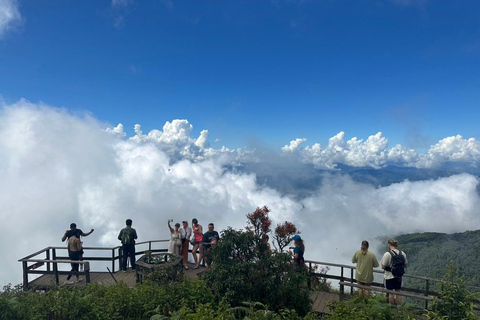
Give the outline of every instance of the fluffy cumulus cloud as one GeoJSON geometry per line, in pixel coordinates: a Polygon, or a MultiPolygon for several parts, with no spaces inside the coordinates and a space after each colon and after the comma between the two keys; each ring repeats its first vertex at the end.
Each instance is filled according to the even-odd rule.
{"type": "Polygon", "coordinates": [[[300,147],[307,139],[300,139],[292,140],[289,145],[283,146],[282,151],[286,154],[294,154],[300,157],[303,162],[314,164],[317,168],[326,169],[336,169],[338,164],[342,164],[354,167],[370,167],[378,169],[390,165],[395,165],[407,167],[426,168],[436,168],[446,163],[461,163],[470,165],[476,167],[480,159],[480,143],[474,138],[465,139],[460,135],[445,138],[441,140],[436,144],[431,146],[427,153],[423,154],[418,154],[415,150],[406,148],[401,145],[397,145],[392,148],[388,149],[388,139],[380,132],[374,135],[369,136],[365,141],[356,137],[345,140],[345,132],[341,132],[329,139],[328,147],[322,149],[320,144],[316,143],[312,146],[300,147]]]}
{"type": "Polygon", "coordinates": [[[19,9],[17,0],[0,0],[0,39],[5,35],[7,31],[11,29],[16,25],[21,22],[22,18],[19,9]]]}
{"type": "MultiPolygon", "coordinates": [[[[86,246],[116,246],[118,242],[116,238],[126,219],[132,217],[141,241],[168,238],[167,219],[172,218],[178,221],[195,217],[203,224],[214,222],[218,231],[227,227],[244,228],[246,215],[258,206],[269,205],[274,224],[289,220],[296,224],[307,242],[307,259],[348,263],[352,253],[363,239],[374,240],[376,236],[418,231],[436,231],[453,232],[480,227],[478,179],[466,173],[445,178],[415,182],[406,181],[384,187],[377,187],[352,180],[348,175],[325,177],[311,194],[300,199],[259,183],[255,173],[242,173],[226,169],[242,157],[251,158],[253,154],[233,151],[226,148],[214,149],[208,146],[208,130],[192,138],[192,125],[186,120],[172,120],[161,129],[144,134],[138,124],[134,136],[126,137],[123,126],[109,127],[87,114],[73,114],[65,110],[22,100],[14,104],[1,106],[0,113],[0,216],[4,224],[0,237],[0,242],[8,245],[0,248],[3,263],[0,273],[1,284],[21,282],[21,266],[18,259],[48,246],[64,246],[59,240],[70,223],[74,222],[85,231],[94,228],[95,232],[84,240],[86,246]]],[[[380,166],[389,158],[385,139],[380,133],[364,141],[353,139],[346,141],[342,132],[331,139],[328,147],[324,151],[317,144],[307,150],[329,160],[330,167],[339,161],[380,166]]],[[[446,141],[437,147],[446,150],[447,146],[464,149],[462,144],[446,141]]],[[[288,152],[299,152],[295,142],[288,152]]]]}

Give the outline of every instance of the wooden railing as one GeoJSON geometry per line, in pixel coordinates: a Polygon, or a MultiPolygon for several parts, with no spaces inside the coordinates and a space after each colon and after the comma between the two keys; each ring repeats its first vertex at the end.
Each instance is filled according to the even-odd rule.
{"type": "MultiPolygon", "coordinates": [[[[350,286],[350,294],[353,295],[354,287],[358,287],[354,274],[355,266],[318,261],[309,260],[305,260],[305,263],[308,267],[311,276],[335,280],[339,280],[339,287],[340,295],[345,295],[345,285],[350,286]],[[336,275],[332,274],[315,272],[315,266],[324,266],[338,268],[340,275],[336,275]],[[351,283],[348,285],[345,283],[351,283]]],[[[431,299],[423,299],[422,297],[438,297],[440,293],[432,289],[432,284],[440,283],[443,280],[426,277],[411,275],[407,273],[402,277],[405,279],[414,279],[424,282],[424,289],[413,288],[402,286],[402,291],[404,291],[417,294],[418,295],[405,295],[414,298],[425,301],[425,308],[428,309],[428,304],[431,299]]],[[[385,292],[384,285],[383,283],[373,282],[369,290],[381,292],[385,292]],[[381,290],[376,290],[375,287],[381,288],[381,290]]],[[[465,287],[471,290],[480,291],[480,286],[465,285],[465,287]]],[[[373,269],[374,273],[383,275],[384,271],[380,269],[373,269]]],[[[476,305],[475,309],[480,311],[480,306],[476,305]]]]}
{"type": "MultiPolygon", "coordinates": [[[[69,259],[68,252],[66,247],[48,247],[41,250],[19,260],[22,264],[23,270],[23,286],[25,290],[29,289],[29,275],[53,275],[55,279],[55,283],[59,285],[59,275],[66,275],[71,274],[71,271],[63,271],[59,270],[58,265],[75,263],[83,266],[83,271],[78,272],[79,275],[84,275],[87,283],[90,283],[90,262],[94,261],[111,262],[111,272],[115,272],[117,263],[120,271],[123,255],[122,246],[106,248],[102,247],[84,247],[84,252],[83,260],[79,261],[73,261],[69,259]],[[99,251],[107,254],[99,256],[88,256],[93,251],[99,251]],[[42,254],[45,258],[39,258],[42,254]]],[[[165,244],[170,240],[150,240],[152,241],[136,242],[136,255],[142,255],[147,251],[151,251],[152,253],[167,252],[167,248],[164,246],[160,248],[153,246],[156,244],[165,244]],[[147,244],[149,248],[140,248],[146,246],[147,244]],[[142,249],[137,251],[137,248],[142,249]]]]}

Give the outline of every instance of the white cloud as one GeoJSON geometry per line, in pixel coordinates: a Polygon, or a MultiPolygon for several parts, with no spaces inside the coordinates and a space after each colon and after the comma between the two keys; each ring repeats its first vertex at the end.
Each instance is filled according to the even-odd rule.
{"type": "Polygon", "coordinates": [[[17,0],[0,0],[0,39],[11,29],[22,21],[22,18],[18,6],[17,0]]]}
{"type": "MultiPolygon", "coordinates": [[[[122,124],[106,130],[104,124],[88,115],[74,115],[64,110],[22,100],[12,105],[4,105],[0,111],[0,217],[7,227],[0,234],[0,242],[10,244],[0,248],[0,254],[6,262],[0,270],[0,282],[21,282],[21,267],[17,259],[48,246],[61,245],[60,238],[72,221],[85,230],[95,227],[95,232],[84,240],[86,246],[113,246],[118,244],[116,237],[126,218],[132,218],[141,240],[169,238],[165,219],[172,218],[178,221],[195,217],[203,224],[214,222],[219,230],[229,227],[242,228],[246,220],[245,215],[259,206],[267,205],[271,208],[274,224],[289,220],[298,226],[307,244],[307,259],[336,261],[347,263],[362,240],[374,240],[376,236],[418,231],[433,231],[456,232],[480,227],[478,179],[471,175],[465,174],[429,181],[405,182],[377,188],[370,185],[356,182],[344,175],[325,179],[314,193],[300,200],[290,196],[283,196],[275,189],[259,185],[254,174],[244,174],[225,169],[225,165],[234,165],[237,160],[254,157],[253,151],[207,148],[207,131],[203,130],[197,138],[191,136],[194,127],[186,120],[175,120],[166,123],[163,129],[143,134],[140,125],[135,126],[136,136],[126,138],[122,124]]],[[[346,140],[343,132],[331,138],[325,151],[317,143],[308,149],[308,154],[324,159],[330,167],[339,162],[379,165],[385,162],[386,140],[380,133],[364,141],[357,139],[346,140]]],[[[456,143],[441,142],[432,152],[452,150],[475,150],[475,144],[456,137],[456,143]],[[458,148],[448,149],[445,145],[453,145],[458,148]]],[[[398,148],[397,154],[403,153],[408,155],[408,151],[398,148]]]]}
{"type": "Polygon", "coordinates": [[[427,153],[423,154],[418,154],[414,149],[407,149],[400,144],[388,150],[388,139],[380,132],[374,135],[369,136],[366,141],[354,137],[349,140],[345,140],[345,133],[341,132],[329,139],[329,145],[323,150],[320,144],[316,143],[311,147],[300,148],[300,145],[307,139],[300,139],[292,140],[289,145],[282,147],[282,151],[287,154],[295,153],[299,155],[304,163],[313,163],[317,168],[326,169],[335,169],[338,164],[342,164],[354,167],[370,167],[378,169],[390,164],[408,167],[425,168],[435,168],[447,163],[466,163],[476,167],[480,159],[480,142],[473,138],[465,139],[460,135],[445,138],[441,140],[436,144],[431,146],[427,153]]]}

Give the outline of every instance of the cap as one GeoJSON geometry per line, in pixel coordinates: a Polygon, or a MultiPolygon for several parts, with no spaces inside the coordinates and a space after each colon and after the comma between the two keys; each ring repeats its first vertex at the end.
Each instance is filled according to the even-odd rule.
{"type": "Polygon", "coordinates": [[[298,235],[295,235],[292,239],[296,241],[301,240],[301,239],[300,235],[296,234],[298,235]]]}
{"type": "Polygon", "coordinates": [[[174,223],[176,224],[174,225],[179,227],[180,225],[180,223],[174,223]]]}

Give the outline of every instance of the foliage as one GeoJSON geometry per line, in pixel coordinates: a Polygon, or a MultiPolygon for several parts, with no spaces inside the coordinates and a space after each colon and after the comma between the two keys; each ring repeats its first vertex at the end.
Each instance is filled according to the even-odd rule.
{"type": "Polygon", "coordinates": [[[356,297],[349,300],[345,300],[338,302],[332,302],[328,304],[332,313],[326,317],[326,319],[335,320],[384,320],[417,319],[422,315],[417,311],[411,310],[407,307],[392,308],[386,301],[384,296],[375,296],[368,299],[356,297]]]}
{"type": "Polygon", "coordinates": [[[270,227],[272,223],[268,215],[270,209],[266,206],[261,208],[257,207],[254,212],[246,215],[248,220],[247,221],[247,225],[246,230],[253,232],[257,236],[262,236],[267,235],[271,231],[270,227]]]}
{"type": "Polygon", "coordinates": [[[295,225],[291,222],[285,221],[285,222],[276,226],[273,238],[274,238],[274,245],[276,249],[280,252],[283,252],[283,249],[288,246],[288,244],[292,241],[292,237],[297,233],[297,229],[295,225]]]}
{"type": "Polygon", "coordinates": [[[278,311],[284,308],[296,310],[300,315],[304,316],[310,311],[311,305],[306,287],[308,275],[306,271],[296,268],[291,262],[291,256],[285,253],[272,254],[267,245],[260,236],[250,232],[238,231],[230,228],[222,232],[221,240],[214,249],[214,261],[210,272],[205,275],[205,279],[217,296],[224,297],[234,307],[241,306],[243,302],[259,302],[268,306],[269,310],[278,311]]]}
{"type": "MultiPolygon", "coordinates": [[[[460,277],[458,268],[455,268],[451,260],[447,267],[446,273],[441,282],[440,296],[435,299],[433,306],[436,313],[440,318],[445,317],[452,320],[463,319],[476,319],[475,315],[473,312],[473,303],[478,294],[477,295],[470,292],[465,287],[465,276],[460,277]]],[[[430,313],[430,317],[433,319],[433,313],[430,313]]]]}

